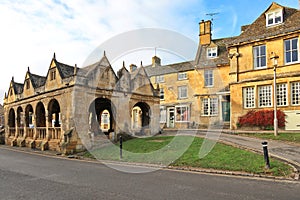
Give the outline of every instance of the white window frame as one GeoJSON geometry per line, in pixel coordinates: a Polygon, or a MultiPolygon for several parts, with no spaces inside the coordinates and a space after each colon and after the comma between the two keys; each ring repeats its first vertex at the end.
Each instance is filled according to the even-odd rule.
{"type": "Polygon", "coordinates": [[[165,106],[160,106],[160,123],[166,123],[167,114],[167,110],[165,106]]]}
{"type": "Polygon", "coordinates": [[[216,97],[212,98],[202,98],[202,116],[217,116],[219,112],[219,107],[218,98],[216,97]]]}
{"type": "Polygon", "coordinates": [[[267,13],[266,16],[266,25],[267,27],[283,23],[283,10],[281,9],[277,10],[276,10],[272,12],[267,13]],[[276,20],[281,19],[278,21],[276,20]],[[269,21],[272,20],[272,22],[269,21]]]}
{"type": "Polygon", "coordinates": [[[286,83],[281,83],[276,85],[277,91],[276,90],[277,102],[277,106],[287,106],[288,104],[288,97],[287,90],[288,92],[287,85],[286,83]]]}
{"type": "Polygon", "coordinates": [[[160,88],[159,94],[160,98],[160,100],[164,100],[165,99],[164,96],[164,88],[160,88]],[[163,98],[162,99],[162,97],[163,97],[163,98]]]}
{"type": "Polygon", "coordinates": [[[186,85],[182,86],[178,86],[178,98],[180,99],[184,99],[188,98],[188,89],[186,85]],[[186,90],[186,92],[181,91],[183,90],[186,90]],[[185,94],[187,95],[182,95],[185,94]]]}
{"type": "Polygon", "coordinates": [[[273,104],[272,99],[272,85],[265,85],[261,86],[258,86],[258,106],[261,107],[272,107],[273,104]]]}
{"type": "Polygon", "coordinates": [[[291,85],[290,90],[291,88],[291,103],[293,106],[297,106],[300,105],[300,82],[292,82],[291,85]]]}
{"type": "Polygon", "coordinates": [[[187,74],[186,72],[181,72],[179,73],[178,74],[178,80],[184,80],[188,79],[187,74]]]}
{"type": "Polygon", "coordinates": [[[204,81],[205,87],[213,87],[214,85],[214,75],[213,70],[204,70],[204,81]]]}
{"type": "Polygon", "coordinates": [[[254,46],[253,49],[253,63],[254,69],[262,69],[267,67],[266,49],[266,45],[261,45],[259,46],[254,46]],[[262,63],[264,59],[264,66],[262,63]],[[263,53],[263,49],[264,47],[264,51],[263,53]]]}
{"type": "Polygon", "coordinates": [[[164,82],[164,75],[158,75],[160,76],[156,76],[156,83],[160,83],[164,82]]]}
{"type": "Polygon", "coordinates": [[[175,106],[175,122],[188,122],[190,118],[190,110],[188,105],[177,105],[179,106],[175,106]],[[185,110],[187,113],[182,112],[184,107],[185,109],[185,110]],[[184,116],[182,115],[186,115],[186,120],[184,120],[184,116]],[[178,115],[178,109],[180,109],[180,113],[178,115]]]}
{"type": "Polygon", "coordinates": [[[218,48],[216,47],[211,47],[207,48],[207,57],[210,58],[216,58],[218,55],[218,48]]]}
{"type": "Polygon", "coordinates": [[[297,36],[296,38],[292,38],[287,40],[284,40],[284,51],[285,63],[288,64],[299,63],[299,40],[297,36]],[[296,56],[297,60],[295,61],[293,61],[293,53],[296,52],[297,54],[297,58],[296,56]],[[293,49],[293,44],[292,46],[294,40],[296,40],[296,44],[297,44],[296,48],[293,49]],[[289,54],[290,58],[289,62],[287,59],[287,54],[289,54]],[[286,42],[289,42],[289,46],[287,46],[286,42]],[[289,47],[289,50],[286,49],[289,47]]]}
{"type": "Polygon", "coordinates": [[[244,88],[243,89],[243,96],[244,108],[255,108],[255,88],[253,87],[246,87],[244,88]]]}

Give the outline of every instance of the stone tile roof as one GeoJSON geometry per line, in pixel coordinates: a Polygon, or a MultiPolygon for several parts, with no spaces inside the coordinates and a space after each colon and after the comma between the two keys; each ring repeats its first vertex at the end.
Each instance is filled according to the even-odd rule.
{"type": "Polygon", "coordinates": [[[287,33],[300,30],[300,11],[296,9],[282,6],[278,4],[273,2],[268,9],[257,18],[253,23],[249,25],[244,27],[244,31],[234,40],[229,44],[232,45],[245,42],[249,42],[266,39],[266,38],[278,35],[287,34],[287,33]],[[283,23],[281,24],[276,25],[267,27],[266,24],[266,19],[265,14],[270,8],[274,4],[283,8],[283,23]]]}
{"type": "Polygon", "coordinates": [[[45,85],[46,81],[46,77],[40,76],[35,74],[31,74],[30,72],[30,76],[31,82],[34,88],[37,88],[45,85]]]}
{"type": "Polygon", "coordinates": [[[60,74],[62,79],[70,77],[74,75],[74,68],[76,67],[72,66],[56,61],[55,59],[55,63],[58,70],[60,74]]]}
{"type": "Polygon", "coordinates": [[[4,108],[0,103],[0,115],[4,115],[4,108]]]}
{"type": "Polygon", "coordinates": [[[224,38],[212,40],[212,41],[218,48],[218,56],[215,58],[207,58],[207,48],[211,47],[209,46],[211,45],[199,45],[195,60],[195,61],[197,68],[209,67],[213,67],[225,65],[229,65],[230,63],[230,61],[228,57],[227,44],[231,42],[231,41],[235,39],[235,37],[231,37],[227,38],[224,38]]]}
{"type": "Polygon", "coordinates": [[[183,72],[187,71],[194,70],[194,61],[186,61],[188,62],[184,62],[167,65],[159,66],[152,67],[152,65],[144,67],[147,74],[149,77],[161,75],[175,73],[179,72],[183,72]]]}
{"type": "Polygon", "coordinates": [[[13,85],[15,93],[16,94],[22,94],[23,93],[24,85],[24,84],[14,82],[13,85]]]}

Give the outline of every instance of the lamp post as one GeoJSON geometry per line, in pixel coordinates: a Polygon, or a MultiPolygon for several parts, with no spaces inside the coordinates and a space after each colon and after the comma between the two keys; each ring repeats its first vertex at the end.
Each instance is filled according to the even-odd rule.
{"type": "Polygon", "coordinates": [[[278,134],[278,127],[277,110],[277,93],[276,76],[276,68],[278,65],[278,60],[279,56],[277,55],[273,52],[272,51],[270,59],[274,60],[273,61],[274,78],[273,89],[274,108],[274,136],[277,136],[278,134]]]}

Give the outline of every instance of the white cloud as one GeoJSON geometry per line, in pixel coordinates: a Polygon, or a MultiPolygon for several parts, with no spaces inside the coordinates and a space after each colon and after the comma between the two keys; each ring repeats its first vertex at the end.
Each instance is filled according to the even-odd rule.
{"type": "Polygon", "coordinates": [[[0,102],[2,102],[3,96],[3,91],[7,91],[12,75],[17,82],[23,82],[27,67],[30,66],[31,72],[41,75],[46,75],[53,53],[56,52],[56,56],[59,61],[72,65],[76,63],[80,66],[88,55],[100,44],[106,40],[120,33],[134,29],[147,27],[156,28],[163,28],[177,31],[188,36],[196,41],[198,33],[198,27],[196,15],[203,15],[204,9],[201,5],[201,1],[193,0],[183,2],[179,0],[163,0],[157,1],[135,0],[116,0],[108,1],[102,0],[98,1],[86,0],[71,0],[67,1],[53,0],[35,1],[37,0],[18,1],[2,0],[0,3],[0,15],[1,33],[0,42],[1,46],[0,50],[1,60],[0,89],[0,102]]]}

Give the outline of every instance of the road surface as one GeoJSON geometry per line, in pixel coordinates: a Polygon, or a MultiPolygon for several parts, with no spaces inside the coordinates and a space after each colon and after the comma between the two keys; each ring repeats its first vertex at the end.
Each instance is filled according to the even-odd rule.
{"type": "Polygon", "coordinates": [[[146,199],[152,200],[161,199],[183,200],[184,199],[213,199],[232,200],[236,199],[241,200],[245,199],[249,200],[300,199],[300,182],[294,182],[254,179],[235,177],[194,173],[165,170],[159,170],[149,173],[136,174],[121,172],[110,168],[100,163],[89,162],[46,156],[24,152],[15,151],[4,146],[0,146],[0,199],[73,199],[115,199],[130,200],[135,199],[139,200],[146,199]]]}

